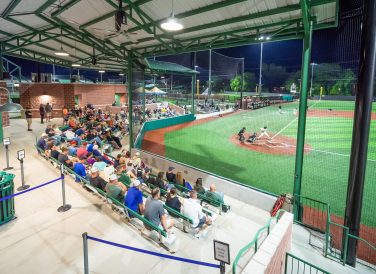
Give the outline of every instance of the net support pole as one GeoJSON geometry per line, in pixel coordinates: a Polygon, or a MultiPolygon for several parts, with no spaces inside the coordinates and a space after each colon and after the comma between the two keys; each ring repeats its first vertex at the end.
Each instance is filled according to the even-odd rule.
{"type": "MultiPolygon", "coordinates": [[[[300,201],[301,189],[302,177],[303,163],[304,153],[305,135],[306,125],[307,103],[308,88],[309,76],[309,70],[311,51],[313,23],[311,20],[311,22],[305,22],[305,28],[303,42],[303,56],[302,73],[301,77],[302,81],[302,88],[300,94],[299,110],[298,125],[297,140],[296,153],[295,165],[294,182],[293,192],[294,198],[294,221],[300,221],[300,201]]],[[[305,1],[301,1],[302,5],[302,12],[307,13],[307,5],[305,1]]],[[[306,15],[307,20],[308,21],[308,15],[306,15]]]]}
{"type": "Polygon", "coordinates": [[[191,85],[192,91],[192,114],[195,114],[195,101],[196,85],[196,76],[195,72],[192,76],[192,87],[191,85]]]}
{"type": "Polygon", "coordinates": [[[208,91],[208,95],[211,95],[211,82],[212,66],[212,51],[210,48],[209,53],[209,76],[208,91]]]}
{"type": "MultiPolygon", "coordinates": [[[[363,12],[361,47],[360,70],[358,76],[358,81],[355,105],[355,109],[350,162],[346,205],[344,225],[349,228],[349,233],[357,237],[359,236],[364,185],[367,161],[367,155],[372,109],[372,102],[374,91],[375,78],[376,54],[376,0],[368,0],[364,2],[363,12]]],[[[346,263],[355,267],[357,250],[357,239],[350,237],[348,240],[346,263]]]]}
{"type": "Polygon", "coordinates": [[[128,110],[129,116],[128,114],[129,120],[128,118],[129,124],[129,149],[131,149],[134,147],[133,140],[133,89],[132,85],[133,79],[133,53],[129,51],[128,58],[128,110]]]}
{"type": "Polygon", "coordinates": [[[142,88],[143,92],[142,97],[142,106],[143,118],[143,122],[145,122],[146,112],[145,114],[146,106],[146,100],[145,83],[145,70],[146,69],[142,68],[142,88]]]}
{"type": "Polygon", "coordinates": [[[263,54],[263,44],[261,41],[260,48],[260,56],[259,73],[259,79],[258,94],[261,95],[262,85],[262,70],[263,54]]]}
{"type": "MultiPolygon", "coordinates": [[[[240,109],[243,109],[243,99],[244,83],[244,59],[243,57],[242,66],[241,82],[241,94],[240,98],[241,96],[240,103],[240,109]]],[[[247,106],[246,107],[247,109],[247,106]]]]}
{"type": "Polygon", "coordinates": [[[0,80],[3,80],[4,78],[3,76],[4,72],[3,57],[3,44],[0,44],[0,80]]]}

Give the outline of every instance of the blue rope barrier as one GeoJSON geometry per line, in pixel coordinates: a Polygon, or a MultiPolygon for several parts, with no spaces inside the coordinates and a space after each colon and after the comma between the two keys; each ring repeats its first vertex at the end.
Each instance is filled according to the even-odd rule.
{"type": "Polygon", "coordinates": [[[195,264],[214,268],[220,268],[220,265],[218,265],[210,263],[198,261],[170,255],[159,253],[138,248],[133,247],[112,242],[89,236],[88,234],[87,239],[88,239],[110,245],[134,251],[151,255],[164,258],[180,261],[187,263],[195,264]]]}
{"type": "Polygon", "coordinates": [[[62,179],[62,177],[60,177],[58,178],[53,180],[30,188],[26,190],[13,194],[2,198],[0,198],[0,202],[7,200],[14,197],[25,193],[42,187],[47,185],[53,183],[62,179]]]}

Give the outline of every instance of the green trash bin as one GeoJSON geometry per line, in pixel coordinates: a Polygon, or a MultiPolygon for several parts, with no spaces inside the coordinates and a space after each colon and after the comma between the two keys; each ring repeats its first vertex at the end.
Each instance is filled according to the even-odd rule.
{"type": "MultiPolygon", "coordinates": [[[[14,184],[13,180],[15,176],[15,175],[4,172],[0,172],[0,199],[7,196],[12,195],[14,192],[14,184]]],[[[10,199],[3,201],[0,202],[0,225],[1,225],[13,219],[15,214],[14,203],[14,198],[10,198],[10,199]]]]}

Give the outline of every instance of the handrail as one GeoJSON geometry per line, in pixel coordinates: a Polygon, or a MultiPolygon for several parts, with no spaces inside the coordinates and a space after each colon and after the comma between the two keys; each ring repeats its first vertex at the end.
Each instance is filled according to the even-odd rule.
{"type": "Polygon", "coordinates": [[[287,263],[288,257],[290,257],[301,262],[305,265],[309,265],[307,266],[314,268],[316,271],[317,274],[317,271],[323,272],[323,274],[329,274],[331,273],[324,270],[319,267],[312,264],[294,255],[288,252],[286,252],[285,261],[285,271],[284,273],[286,274],[287,267],[287,263]]]}
{"type": "Polygon", "coordinates": [[[270,231],[270,226],[272,221],[275,220],[278,222],[280,215],[287,211],[280,209],[275,216],[270,218],[265,226],[264,226],[257,231],[252,241],[242,248],[237,254],[235,258],[234,262],[232,266],[232,273],[235,274],[236,274],[236,271],[237,265],[240,259],[246,251],[247,252],[254,244],[255,246],[255,252],[257,252],[258,246],[257,242],[259,235],[267,229],[267,235],[269,235],[270,231]]]}

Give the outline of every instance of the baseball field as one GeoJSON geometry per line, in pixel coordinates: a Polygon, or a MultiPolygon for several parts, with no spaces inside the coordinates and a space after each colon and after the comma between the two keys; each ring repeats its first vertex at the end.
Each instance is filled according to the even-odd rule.
{"type": "MultiPolygon", "coordinates": [[[[282,193],[292,193],[295,161],[295,150],[298,120],[297,115],[298,102],[282,104],[282,113],[278,109],[278,104],[256,110],[240,111],[228,116],[203,120],[185,124],[160,133],[164,148],[161,153],[168,158],[194,166],[222,176],[278,195],[282,193]],[[245,138],[254,132],[260,134],[260,128],[266,126],[270,139],[266,138],[259,139],[253,144],[239,142],[237,134],[242,127],[246,127],[245,138]]],[[[306,144],[303,171],[302,195],[331,204],[333,214],[343,216],[345,206],[352,134],[354,102],[336,101],[309,101],[309,108],[307,115],[306,144]]],[[[376,198],[376,112],[373,112],[368,153],[366,181],[363,201],[362,224],[376,228],[376,216],[373,212],[376,198]]]]}

